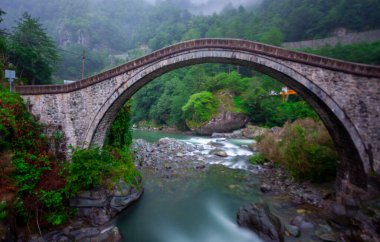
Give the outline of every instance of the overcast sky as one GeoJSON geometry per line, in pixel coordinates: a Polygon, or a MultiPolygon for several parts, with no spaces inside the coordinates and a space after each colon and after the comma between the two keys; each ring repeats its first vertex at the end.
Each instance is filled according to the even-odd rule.
{"type": "MultiPolygon", "coordinates": [[[[252,5],[259,3],[260,3],[264,0],[189,0],[191,3],[195,5],[193,9],[189,9],[191,11],[204,14],[211,14],[215,12],[220,12],[226,5],[231,4],[236,7],[240,6],[241,5],[245,6],[252,5]]],[[[148,2],[153,4],[158,1],[161,1],[159,0],[145,0],[148,2]]]]}

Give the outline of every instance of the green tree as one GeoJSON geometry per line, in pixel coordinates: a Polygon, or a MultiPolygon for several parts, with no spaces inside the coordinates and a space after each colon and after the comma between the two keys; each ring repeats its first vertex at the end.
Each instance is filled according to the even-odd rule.
{"type": "Polygon", "coordinates": [[[38,21],[38,19],[32,18],[28,13],[24,13],[22,17],[17,22],[17,24],[11,36],[11,61],[16,67],[20,78],[25,78],[29,84],[44,84],[49,83],[56,63],[58,60],[57,48],[52,40],[44,31],[41,24],[38,21]]]}
{"type": "MultiPolygon", "coordinates": [[[[6,41],[5,30],[0,29],[0,73],[1,71],[0,77],[0,79],[1,81],[3,76],[5,64],[7,57],[7,52],[6,41]]],[[[2,15],[6,14],[5,13],[0,7],[0,24],[3,20],[2,15]]]]}
{"type": "Polygon", "coordinates": [[[219,105],[218,101],[213,95],[213,94],[207,91],[204,91],[199,93],[194,94],[190,97],[188,101],[182,108],[186,118],[187,123],[190,127],[194,127],[199,125],[211,119],[216,112],[219,105]]]}
{"type": "Polygon", "coordinates": [[[124,106],[118,113],[114,121],[111,126],[110,130],[107,137],[106,144],[110,145],[110,146],[122,149],[126,146],[130,146],[132,142],[131,118],[131,103],[129,100],[124,106]]]}
{"type": "Polygon", "coordinates": [[[269,44],[274,45],[280,46],[282,43],[284,39],[284,35],[279,28],[273,27],[271,29],[261,34],[260,41],[261,42],[269,44]]]}

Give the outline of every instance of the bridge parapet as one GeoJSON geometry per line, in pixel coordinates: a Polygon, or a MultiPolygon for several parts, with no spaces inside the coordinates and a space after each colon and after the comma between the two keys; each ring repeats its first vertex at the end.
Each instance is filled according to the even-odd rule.
{"type": "Polygon", "coordinates": [[[154,52],[145,56],[129,62],[104,72],[70,84],[64,85],[50,85],[16,86],[16,90],[23,95],[55,94],[72,92],[95,84],[111,78],[156,61],[176,54],[180,52],[188,51],[196,49],[219,49],[243,51],[295,62],[347,73],[357,75],[369,77],[380,77],[380,67],[376,66],[354,63],[315,55],[286,49],[279,47],[273,46],[251,41],[235,39],[200,39],[196,40],[192,40],[172,45],[154,52]]]}

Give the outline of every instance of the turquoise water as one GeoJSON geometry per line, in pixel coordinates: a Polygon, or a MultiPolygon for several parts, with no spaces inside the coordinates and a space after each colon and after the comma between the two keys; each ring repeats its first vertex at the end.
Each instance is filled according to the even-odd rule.
{"type": "Polygon", "coordinates": [[[236,215],[238,208],[252,202],[263,201],[263,197],[258,190],[258,181],[253,174],[244,169],[247,165],[247,157],[253,153],[245,147],[254,141],[250,140],[233,140],[213,139],[205,137],[190,136],[179,134],[134,130],[134,138],[142,138],[150,142],[155,142],[164,137],[169,137],[203,147],[207,152],[209,141],[222,143],[225,150],[230,156],[217,163],[211,156],[204,155],[209,160],[208,164],[215,164],[204,170],[190,169],[181,175],[174,175],[168,178],[159,174],[155,171],[146,168],[142,171],[145,192],[141,199],[121,216],[118,221],[118,226],[126,242],[257,242],[262,241],[253,233],[245,229],[238,227],[236,221],[236,215]]]}
{"type": "MultiPolygon", "coordinates": [[[[145,191],[141,199],[134,205],[129,208],[119,217],[117,224],[124,237],[123,241],[128,242],[258,242],[262,241],[252,232],[237,226],[236,219],[236,214],[239,208],[253,202],[262,202],[268,204],[272,212],[281,218],[283,223],[289,223],[297,214],[297,208],[291,201],[287,195],[264,195],[259,191],[260,181],[258,176],[250,168],[247,158],[253,153],[245,147],[254,141],[250,140],[227,140],[167,133],[146,131],[138,131],[134,133],[134,138],[143,138],[151,142],[155,142],[164,137],[169,137],[193,144],[204,152],[205,161],[208,167],[202,171],[192,168],[167,176],[149,168],[142,169],[143,180],[145,191]],[[223,143],[222,149],[228,153],[228,157],[215,160],[215,156],[208,155],[209,141],[223,143]]],[[[290,242],[301,241],[320,241],[314,234],[313,230],[303,231],[301,237],[297,238],[287,236],[284,240],[290,242]]],[[[316,213],[312,212],[308,216],[315,224],[324,223],[316,213]]]]}
{"type": "Polygon", "coordinates": [[[135,130],[134,130],[133,131],[133,138],[136,139],[143,139],[149,142],[155,142],[164,137],[174,138],[180,140],[187,140],[191,139],[192,136],[190,136],[182,134],[172,133],[156,131],[135,130]]]}
{"type": "Polygon", "coordinates": [[[215,166],[204,172],[196,172],[186,177],[179,177],[172,179],[163,179],[155,176],[153,171],[143,171],[145,193],[139,202],[127,210],[119,220],[118,226],[123,235],[126,242],[188,242],[192,241],[201,242],[229,242],[233,241],[250,242],[256,242],[261,241],[254,233],[236,226],[236,212],[238,208],[258,198],[257,194],[246,191],[239,185],[247,172],[229,169],[223,166],[215,166]]]}

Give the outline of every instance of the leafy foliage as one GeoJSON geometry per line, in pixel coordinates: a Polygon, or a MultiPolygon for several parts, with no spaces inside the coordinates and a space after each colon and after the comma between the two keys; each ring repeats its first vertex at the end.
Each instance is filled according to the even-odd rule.
{"type": "Polygon", "coordinates": [[[253,155],[249,158],[249,162],[252,164],[256,165],[260,165],[264,164],[266,160],[263,154],[259,153],[257,153],[253,155]]]}
{"type": "Polygon", "coordinates": [[[218,100],[214,97],[212,93],[205,91],[198,93],[194,94],[190,97],[188,101],[182,108],[182,109],[190,127],[195,127],[201,124],[210,120],[216,112],[219,105],[218,100]]]}
{"type": "Polygon", "coordinates": [[[38,20],[31,17],[28,13],[24,13],[22,17],[18,22],[10,38],[10,60],[17,68],[20,78],[24,78],[27,79],[29,84],[46,84],[51,78],[54,66],[58,59],[58,54],[54,43],[48,35],[44,31],[38,20]]]}
{"type": "Polygon", "coordinates": [[[132,142],[131,120],[130,114],[131,102],[128,102],[118,113],[110,129],[109,133],[107,137],[106,144],[107,144],[113,147],[122,148],[126,146],[128,146],[129,147],[132,142]]]}
{"type": "Polygon", "coordinates": [[[91,189],[105,182],[110,176],[115,183],[121,179],[133,186],[139,186],[138,179],[140,176],[139,172],[135,169],[132,158],[127,146],[121,149],[109,147],[101,149],[100,148],[78,149],[73,150],[72,163],[67,165],[67,194],[71,197],[78,193],[79,191],[91,189]]]}
{"type": "Polygon", "coordinates": [[[7,208],[6,203],[5,201],[0,201],[0,221],[5,219],[7,216],[6,206],[7,208]]]}
{"type": "Polygon", "coordinates": [[[338,158],[332,141],[327,131],[321,122],[310,119],[298,120],[292,123],[286,123],[281,131],[267,134],[258,144],[259,151],[263,154],[266,159],[273,161],[282,165],[298,180],[310,180],[316,182],[321,182],[334,179],[336,171],[336,162],[338,158]]]}
{"type": "Polygon", "coordinates": [[[58,210],[68,213],[64,207],[61,199],[57,199],[58,196],[62,196],[66,182],[62,167],[62,161],[56,159],[49,149],[47,137],[43,133],[42,126],[36,122],[28,112],[20,96],[15,93],[11,93],[0,85],[0,94],[2,98],[0,101],[0,133],[1,139],[0,148],[0,152],[4,152],[11,149],[14,153],[12,158],[13,170],[11,175],[1,179],[2,185],[11,186],[12,183],[17,189],[17,196],[19,200],[19,210],[27,222],[32,216],[42,217],[46,216],[58,210]]]}
{"type": "Polygon", "coordinates": [[[339,44],[333,47],[331,46],[327,46],[321,49],[317,50],[307,49],[303,50],[303,51],[319,55],[350,61],[369,64],[380,65],[380,41],[376,42],[370,43],[361,43],[343,46],[339,44]]]}

